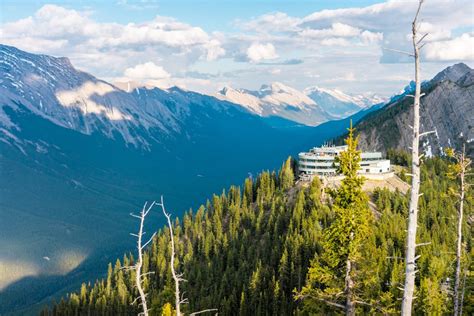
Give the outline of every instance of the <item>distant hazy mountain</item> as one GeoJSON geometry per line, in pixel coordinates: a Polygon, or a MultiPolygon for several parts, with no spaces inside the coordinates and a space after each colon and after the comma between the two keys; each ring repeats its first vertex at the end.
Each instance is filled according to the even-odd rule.
{"type": "MultiPolygon", "coordinates": [[[[225,100],[176,88],[168,90],[137,88],[127,91],[74,68],[68,59],[28,53],[9,46],[0,45],[0,247],[0,314],[19,314],[24,307],[31,313],[32,303],[41,308],[43,299],[75,286],[80,282],[95,279],[108,261],[134,246],[129,234],[138,224],[127,214],[140,208],[144,201],[158,198],[163,193],[173,216],[179,216],[190,207],[199,205],[204,197],[263,169],[276,168],[287,156],[317,145],[343,132],[348,124],[347,120],[328,122],[313,128],[277,116],[261,117],[255,111],[225,100]]],[[[290,119],[320,116],[322,122],[329,117],[306,96],[278,85],[262,88],[257,97],[267,102],[260,107],[264,112],[268,104],[280,104],[279,110],[289,114],[290,119]]],[[[154,215],[147,220],[154,228],[162,223],[162,217],[154,215]]],[[[369,112],[363,111],[353,116],[356,121],[369,112]]]]}
{"type": "Polygon", "coordinates": [[[349,116],[363,109],[369,108],[374,105],[384,103],[386,100],[374,94],[350,95],[336,89],[328,89],[314,86],[305,89],[304,92],[310,98],[314,101],[322,108],[333,117],[344,118],[349,116]]]}
{"type": "MultiPolygon", "coordinates": [[[[421,99],[421,132],[434,131],[420,140],[426,155],[441,154],[446,147],[455,147],[459,149],[462,140],[468,143],[468,151],[473,155],[474,149],[474,70],[463,63],[459,63],[447,68],[436,75],[433,79],[422,84],[422,92],[426,94],[421,99]]],[[[388,148],[396,148],[408,150],[411,145],[411,131],[408,126],[412,125],[412,108],[413,98],[407,95],[413,93],[414,86],[411,84],[405,88],[402,94],[393,97],[389,103],[379,110],[372,113],[362,120],[356,128],[360,133],[360,144],[362,148],[380,150],[384,151],[388,148]]]]}
{"type": "Polygon", "coordinates": [[[278,82],[275,82],[269,85],[264,85],[257,91],[253,91],[242,89],[235,89],[228,87],[221,90],[216,97],[241,105],[248,110],[261,116],[268,117],[273,116],[280,117],[310,126],[315,126],[327,121],[335,118],[328,113],[317,103],[302,92],[278,82]]]}
{"type": "Polygon", "coordinates": [[[385,100],[373,94],[361,95],[352,95],[346,94],[341,91],[315,87],[311,87],[306,89],[302,92],[278,82],[275,82],[269,85],[264,85],[257,91],[226,87],[217,94],[218,98],[232,102],[240,105],[252,112],[265,117],[276,116],[291,120],[305,125],[314,126],[330,120],[345,118],[357,112],[377,104],[383,103],[385,100]]]}

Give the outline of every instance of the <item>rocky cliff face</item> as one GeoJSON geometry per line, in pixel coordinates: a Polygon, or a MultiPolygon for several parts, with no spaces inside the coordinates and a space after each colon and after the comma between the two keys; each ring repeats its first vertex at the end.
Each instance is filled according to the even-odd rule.
{"type": "MultiPolygon", "coordinates": [[[[474,70],[461,63],[449,67],[438,74],[430,81],[423,84],[422,90],[425,94],[421,100],[421,132],[433,131],[433,133],[422,138],[421,143],[424,153],[428,156],[441,153],[447,147],[454,147],[459,148],[462,141],[466,141],[469,154],[474,154],[474,70]]],[[[360,134],[360,147],[365,150],[378,150],[385,151],[389,148],[394,148],[407,150],[411,144],[411,131],[409,127],[412,123],[412,104],[413,100],[410,96],[402,95],[378,111],[370,115],[358,124],[357,128],[360,134]]]]}

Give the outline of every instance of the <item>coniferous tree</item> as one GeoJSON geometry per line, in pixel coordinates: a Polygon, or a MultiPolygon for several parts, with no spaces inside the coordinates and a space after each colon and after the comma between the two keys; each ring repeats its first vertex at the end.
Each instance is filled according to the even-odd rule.
{"type": "Polygon", "coordinates": [[[354,130],[351,123],[348,136],[345,142],[348,147],[346,151],[340,153],[336,160],[338,164],[338,172],[342,173],[344,177],[339,188],[330,192],[333,201],[332,208],[334,212],[334,221],[325,231],[323,235],[323,253],[314,258],[308,273],[307,284],[299,296],[307,300],[307,309],[312,309],[314,304],[319,306],[322,302],[330,306],[345,310],[346,315],[354,315],[356,310],[356,302],[360,301],[355,292],[357,286],[357,266],[362,257],[361,252],[362,244],[370,233],[370,224],[372,215],[368,207],[368,196],[361,190],[364,180],[358,173],[360,166],[361,154],[357,147],[358,140],[354,135],[354,130]]]}

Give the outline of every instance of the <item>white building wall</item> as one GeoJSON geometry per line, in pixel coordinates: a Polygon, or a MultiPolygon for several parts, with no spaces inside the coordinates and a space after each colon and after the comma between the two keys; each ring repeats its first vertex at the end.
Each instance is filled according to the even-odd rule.
{"type": "MultiPolygon", "coordinates": [[[[335,159],[339,153],[347,149],[347,146],[338,146],[336,147],[323,147],[310,149],[310,152],[304,152],[299,154],[299,171],[308,175],[331,176],[336,176],[336,168],[335,159]]],[[[360,154],[362,159],[360,171],[357,173],[365,175],[391,173],[390,161],[382,158],[382,154],[379,152],[364,152],[360,154]]]]}

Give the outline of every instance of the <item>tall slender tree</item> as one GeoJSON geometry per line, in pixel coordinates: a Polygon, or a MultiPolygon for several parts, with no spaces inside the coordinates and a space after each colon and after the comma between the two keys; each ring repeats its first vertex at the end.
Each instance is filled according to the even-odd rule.
{"type": "Polygon", "coordinates": [[[135,284],[139,292],[139,296],[133,301],[132,305],[138,300],[140,300],[140,304],[142,307],[142,312],[138,315],[149,316],[149,310],[146,299],[147,295],[143,286],[144,279],[148,273],[142,273],[142,269],[144,264],[143,255],[143,251],[147,245],[151,242],[156,234],[156,232],[151,236],[147,242],[143,243],[142,239],[145,234],[144,230],[144,225],[145,219],[148,214],[154,206],[155,202],[154,201],[148,205],[148,203],[145,203],[140,213],[140,215],[130,214],[133,217],[138,218],[140,222],[138,234],[130,233],[137,238],[137,249],[138,257],[137,261],[135,265],[131,267],[125,267],[130,269],[135,270],[135,284]]]}
{"type": "Polygon", "coordinates": [[[423,2],[423,0],[419,0],[418,7],[412,25],[412,34],[413,56],[415,60],[415,91],[413,108],[412,145],[412,177],[410,194],[407,237],[405,259],[405,278],[401,315],[411,315],[413,298],[415,287],[416,261],[416,241],[418,221],[418,208],[420,185],[420,157],[419,152],[420,130],[420,104],[421,92],[420,69],[420,55],[421,43],[426,36],[424,34],[420,39],[418,35],[418,19],[423,2]]]}
{"type": "Polygon", "coordinates": [[[458,209],[457,228],[456,260],[455,280],[454,291],[454,315],[456,316],[460,315],[462,300],[460,300],[461,269],[463,252],[462,241],[463,237],[462,234],[465,194],[469,185],[466,181],[466,177],[470,175],[470,168],[472,161],[466,156],[465,149],[465,144],[463,144],[462,151],[458,153],[451,149],[446,150],[447,155],[455,160],[455,164],[451,165],[449,176],[459,179],[459,193],[456,193],[459,199],[458,209]]]}
{"type": "Polygon", "coordinates": [[[323,238],[324,251],[321,256],[316,255],[308,272],[307,284],[297,297],[323,302],[329,306],[345,309],[345,315],[355,315],[356,309],[356,304],[362,302],[357,296],[355,290],[357,286],[355,278],[357,265],[361,258],[361,250],[364,240],[369,236],[372,214],[368,207],[368,198],[361,188],[365,179],[357,174],[360,168],[361,153],[357,148],[358,139],[354,137],[354,129],[351,122],[348,136],[345,141],[348,147],[346,151],[340,153],[336,160],[338,167],[338,172],[344,175],[340,187],[329,192],[333,201],[334,221],[325,231],[323,238]]]}
{"type": "MultiPolygon", "coordinates": [[[[170,244],[171,248],[170,261],[170,267],[175,285],[175,291],[174,289],[175,299],[175,308],[176,316],[182,316],[185,314],[181,312],[181,305],[189,302],[187,298],[184,297],[184,293],[180,294],[180,283],[186,281],[183,277],[184,273],[177,273],[175,266],[175,260],[177,249],[176,250],[175,237],[173,231],[173,227],[171,219],[171,214],[167,212],[164,202],[163,196],[161,196],[161,200],[158,204],[162,209],[162,211],[167,220],[168,227],[170,235],[170,244]]],[[[217,312],[217,309],[213,308],[202,310],[196,312],[190,313],[190,316],[204,313],[217,312]]]]}

